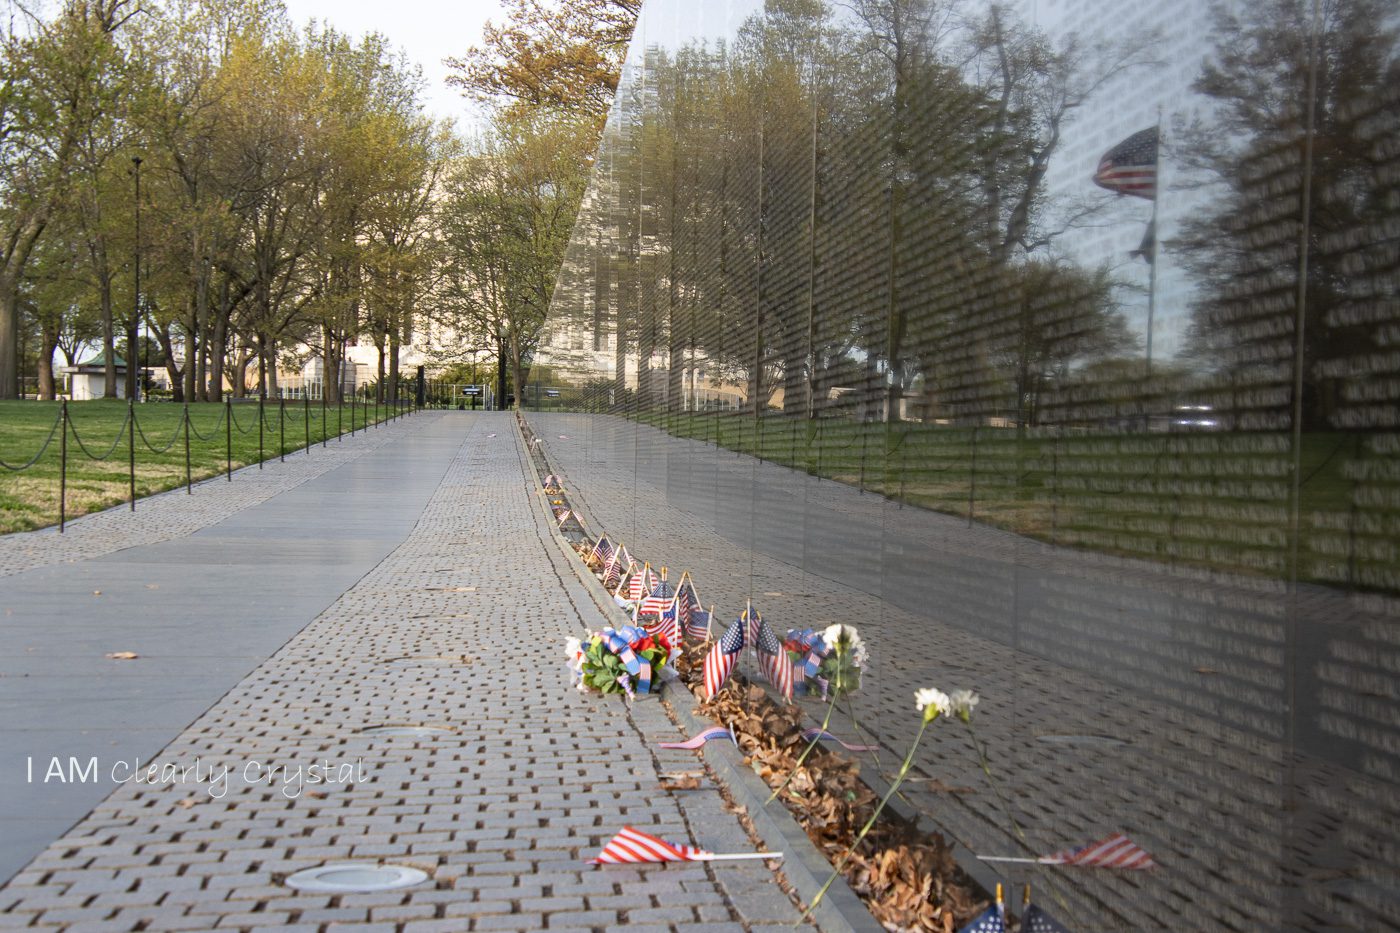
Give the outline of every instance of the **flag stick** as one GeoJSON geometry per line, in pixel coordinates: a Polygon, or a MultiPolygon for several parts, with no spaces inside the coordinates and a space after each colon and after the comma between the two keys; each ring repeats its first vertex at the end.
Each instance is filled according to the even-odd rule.
{"type": "Polygon", "coordinates": [[[694,861],[702,861],[741,860],[754,859],[778,859],[784,857],[782,852],[761,852],[759,853],[724,854],[711,854],[695,857],[694,861]]]}
{"type": "Polygon", "coordinates": [[[705,642],[708,643],[711,639],[711,630],[715,609],[715,605],[711,603],[709,614],[707,618],[707,624],[705,642]]]}
{"type": "MultiPolygon", "coordinates": [[[[1148,259],[1150,264],[1149,275],[1148,301],[1146,325],[1145,372],[1148,381],[1152,378],[1154,316],[1155,312],[1156,266],[1159,252],[1157,245],[1159,240],[1157,228],[1158,206],[1160,191],[1160,171],[1158,171],[1153,181],[1152,211],[1149,226],[1153,239],[1148,259]]],[[[1157,113],[1157,151],[1155,157],[1155,169],[1160,169],[1162,109],[1159,105],[1157,113]]]]}
{"type": "Polygon", "coordinates": [[[1013,857],[997,857],[979,855],[975,857],[982,861],[995,862],[1020,863],[1025,864],[1062,864],[1061,862],[1053,860],[1047,860],[1039,858],[1013,857]]]}

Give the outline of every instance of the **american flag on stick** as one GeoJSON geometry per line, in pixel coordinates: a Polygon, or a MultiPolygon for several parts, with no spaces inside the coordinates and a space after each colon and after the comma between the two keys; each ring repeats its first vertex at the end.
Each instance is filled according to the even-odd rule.
{"type": "Polygon", "coordinates": [[[1117,193],[1155,200],[1157,188],[1159,130],[1154,126],[1131,135],[1104,154],[1092,179],[1099,186],[1117,193]]]}
{"type": "Polygon", "coordinates": [[[634,562],[624,545],[619,545],[604,568],[603,575],[603,583],[606,588],[611,589],[618,585],[624,575],[629,572],[634,562]]]}
{"type": "Polygon", "coordinates": [[[791,703],[794,687],[794,675],[793,666],[782,643],[767,623],[762,621],[761,616],[754,612],[757,621],[757,637],[754,647],[762,675],[787,701],[791,703]]]}
{"type": "Polygon", "coordinates": [[[686,634],[693,638],[703,639],[707,636],[708,619],[705,614],[693,580],[687,570],[682,576],[677,592],[680,622],[686,634]]]}
{"type": "Polygon", "coordinates": [[[781,852],[746,853],[719,855],[700,848],[687,845],[676,845],[628,826],[624,828],[606,844],[597,856],[588,863],[593,865],[614,864],[657,863],[676,861],[705,861],[751,859],[774,859],[783,857],[781,852]]]}
{"type": "Polygon", "coordinates": [[[703,676],[706,695],[707,699],[712,699],[717,695],[735,666],[739,655],[745,644],[745,619],[741,617],[731,624],[706,655],[703,665],[703,676]]]}
{"type": "Polygon", "coordinates": [[[599,538],[586,558],[585,563],[591,566],[596,562],[600,566],[605,566],[614,553],[614,548],[605,533],[599,538]]]}
{"type": "Polygon", "coordinates": [[[650,594],[654,588],[656,580],[648,561],[641,570],[633,574],[628,581],[627,597],[629,601],[636,602],[641,600],[643,596],[650,594]]]}

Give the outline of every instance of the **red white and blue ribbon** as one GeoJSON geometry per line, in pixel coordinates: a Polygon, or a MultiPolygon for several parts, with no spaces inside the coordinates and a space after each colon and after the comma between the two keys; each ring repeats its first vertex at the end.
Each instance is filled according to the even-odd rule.
{"type": "Polygon", "coordinates": [[[601,633],[605,647],[620,659],[628,675],[635,678],[637,683],[636,692],[649,693],[651,682],[651,667],[635,654],[631,645],[647,637],[646,631],[634,626],[625,626],[620,630],[605,628],[601,633]]]}
{"type": "Polygon", "coordinates": [[[717,726],[704,730],[691,738],[681,742],[666,742],[658,743],[658,747],[666,749],[677,749],[694,750],[698,749],[711,740],[727,738],[737,746],[737,740],[731,728],[717,726]]]}
{"type": "Polygon", "coordinates": [[[786,641],[791,642],[796,641],[807,654],[805,659],[800,663],[803,672],[806,677],[815,677],[819,670],[822,661],[829,651],[820,634],[811,628],[798,630],[794,629],[787,632],[786,641]]]}
{"type": "Polygon", "coordinates": [[[863,745],[847,743],[828,731],[823,730],[817,727],[806,729],[802,734],[803,739],[810,742],[814,739],[834,741],[849,751],[858,752],[878,751],[879,745],[863,745]]]}

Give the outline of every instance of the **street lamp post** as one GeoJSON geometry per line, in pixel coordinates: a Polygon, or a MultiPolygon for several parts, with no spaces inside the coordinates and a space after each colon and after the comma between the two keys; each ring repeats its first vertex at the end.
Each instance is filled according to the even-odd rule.
{"type": "MultiPolygon", "coordinates": [[[[143,398],[140,391],[140,375],[136,372],[141,311],[141,237],[140,214],[140,170],[142,159],[138,156],[133,156],[132,161],[134,167],[135,189],[134,300],[132,317],[128,329],[128,337],[127,394],[130,399],[143,398]]],[[[143,365],[140,374],[145,374],[143,365]]]]}

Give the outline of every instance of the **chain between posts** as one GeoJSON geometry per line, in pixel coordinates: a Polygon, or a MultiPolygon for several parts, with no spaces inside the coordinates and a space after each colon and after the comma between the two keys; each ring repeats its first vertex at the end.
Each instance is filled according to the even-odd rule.
{"type": "MultiPolygon", "coordinates": [[[[140,422],[134,399],[128,399],[123,422],[106,450],[99,454],[88,448],[74,423],[67,399],[63,399],[47,435],[37,451],[23,463],[16,464],[0,459],[0,471],[21,472],[32,467],[43,458],[57,434],[60,448],[59,533],[66,532],[69,447],[69,433],[84,456],[96,462],[105,462],[111,459],[126,434],[128,511],[135,512],[137,495],[136,468],[137,437],[146,449],[156,455],[166,454],[183,436],[186,494],[193,495],[193,439],[212,441],[219,426],[217,421],[207,437],[195,428],[189,402],[183,402],[179,419],[169,440],[161,448],[152,443],[140,422]]],[[[225,430],[225,474],[228,481],[232,481],[232,434],[236,424],[240,434],[250,433],[236,420],[231,399],[226,397],[220,419],[225,430]]],[[[261,470],[267,457],[266,443],[267,415],[265,394],[258,397],[258,463],[261,470]]],[[[351,396],[351,436],[370,425],[370,400],[365,396],[363,418],[359,411],[361,403],[358,396],[351,396]]],[[[401,419],[416,410],[413,400],[400,398],[385,404],[384,421],[401,419]]],[[[286,399],[278,398],[278,456],[282,463],[286,457],[286,399]]],[[[308,454],[311,447],[309,397],[303,396],[304,438],[308,454]]],[[[323,398],[322,447],[327,446],[329,437],[329,411],[323,398]]],[[[337,408],[337,437],[344,440],[344,404],[337,408]]],[[[380,426],[380,400],[375,396],[374,427],[380,426]]]]}
{"type": "Polygon", "coordinates": [[[36,454],[23,464],[16,466],[0,459],[0,468],[13,472],[21,472],[33,466],[44,454],[52,442],[62,422],[62,416],[61,411],[55,418],[48,435],[36,454]]]}

